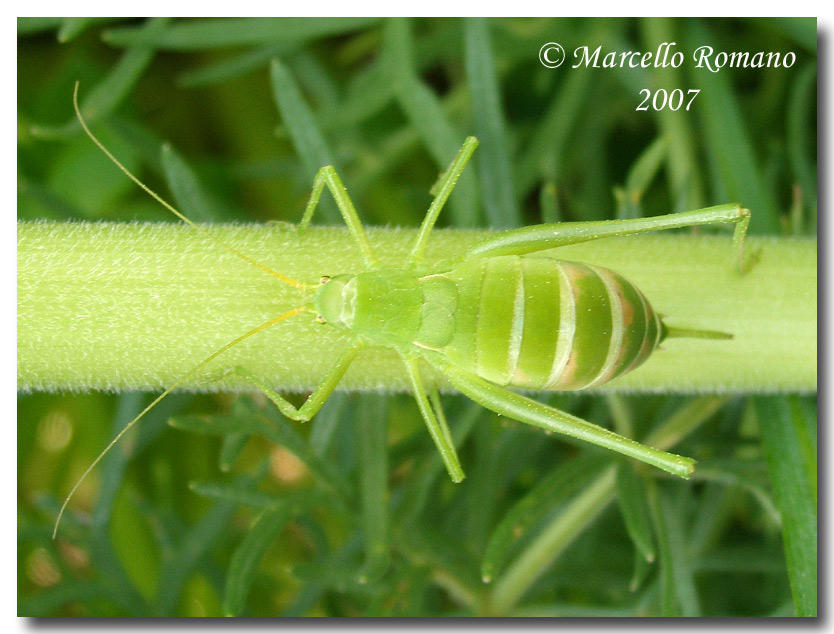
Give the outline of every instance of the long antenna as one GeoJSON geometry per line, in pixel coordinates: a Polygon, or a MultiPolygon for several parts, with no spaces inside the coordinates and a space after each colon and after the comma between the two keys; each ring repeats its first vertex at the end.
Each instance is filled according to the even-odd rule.
{"type": "Polygon", "coordinates": [[[224,346],[212,354],[175,382],[161,394],[121,430],[90,465],[75,484],[64,501],[57,516],[53,531],[52,538],[56,536],[59,525],[67,505],[81,484],[102,459],[129,430],[146,414],[175,389],[213,360],[228,350],[249,337],[279,322],[309,309],[305,307],[298,307],[286,313],[270,320],[253,329],[224,346]]]}
{"type": "Polygon", "coordinates": [[[255,266],[285,283],[296,288],[302,289],[309,288],[306,284],[293,280],[279,273],[236,250],[184,215],[141,181],[120,162],[90,130],[83,117],[78,104],[79,81],[76,81],[74,89],[73,102],[76,115],[83,129],[90,138],[118,168],[147,193],[168,210],[183,221],[198,230],[223,247],[238,257],[255,266]]]}

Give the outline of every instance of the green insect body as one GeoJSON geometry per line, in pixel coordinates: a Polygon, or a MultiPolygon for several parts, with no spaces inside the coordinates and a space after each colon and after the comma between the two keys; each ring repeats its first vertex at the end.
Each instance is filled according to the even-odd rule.
{"type": "Polygon", "coordinates": [[[537,390],[579,390],[607,382],[642,364],[663,339],[664,326],[640,291],[620,275],[607,269],[536,256],[474,257],[444,271],[420,277],[395,268],[334,277],[317,290],[313,304],[324,322],[360,335],[370,345],[392,346],[407,355],[441,359],[498,385],[537,390]]]}
{"type": "Polygon", "coordinates": [[[76,84],[75,105],[80,124],[93,141],[128,176],[168,210],[225,249],[284,283],[306,291],[307,302],[250,330],[213,353],[169,387],[118,433],[77,482],[59,511],[55,531],[68,502],[84,478],[133,425],[167,395],[238,343],[297,314],[314,313],[320,323],[352,333],[346,348],[334,358],[333,367],[299,408],[241,365],[228,370],[263,392],[285,416],[297,421],[309,421],[325,403],[360,350],[373,346],[395,349],[401,357],[417,404],[453,482],[465,477],[435,388],[427,390],[422,380],[423,362],[435,367],[458,391],[500,415],[598,445],[683,477],[691,475],[695,460],[652,448],[508,389],[513,387],[534,390],[576,390],[603,384],[641,365],[665,338],[684,336],[727,340],[729,334],[667,327],[640,291],[617,273],[600,267],[544,257],[543,251],[590,240],[717,223],[733,223],[738,269],[742,269],[742,247],[751,212],[733,204],[651,218],[533,226],[499,233],[472,246],[460,258],[428,269],[423,262],[424,248],[440,213],[478,142],[470,136],[436,185],[437,193],[426,215],[410,253],[400,268],[383,268],[374,254],[356,210],[333,167],[320,168],[298,230],[300,237],[309,225],[324,188],[330,191],[362,256],[364,271],[325,276],[316,284],[299,283],[240,253],[171,206],[126,169],[89,130],[78,108],[76,84]]]}

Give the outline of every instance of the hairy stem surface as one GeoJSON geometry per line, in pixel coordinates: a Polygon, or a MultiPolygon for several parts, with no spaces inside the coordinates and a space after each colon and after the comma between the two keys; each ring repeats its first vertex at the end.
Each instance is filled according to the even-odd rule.
{"type": "MultiPolygon", "coordinates": [[[[175,224],[39,223],[21,222],[18,226],[18,387],[23,390],[162,389],[175,382],[207,357],[252,328],[306,302],[305,294],[233,255],[192,228],[175,224]]],[[[816,242],[796,239],[748,239],[748,253],[758,252],[758,263],[745,276],[736,273],[730,236],[657,235],[599,240],[548,252],[549,257],[590,262],[619,271],[642,290],[671,327],[732,332],[733,340],[676,339],[667,341],[643,367],[600,389],[699,392],[815,391],[816,387],[816,242]]],[[[345,334],[305,313],[283,321],[233,347],[184,384],[186,388],[206,390],[249,388],[233,375],[214,380],[226,369],[240,363],[277,389],[302,392],[317,386],[346,342],[345,334]]],[[[313,284],[323,275],[362,271],[360,253],[345,229],[312,227],[299,238],[292,226],[279,224],[266,226],[211,226],[210,231],[239,251],[289,278],[313,284]]],[[[407,390],[407,375],[396,355],[385,349],[365,349],[345,375],[341,389],[407,390]]],[[[401,267],[417,234],[415,229],[368,229],[370,242],[384,266],[401,267]]],[[[426,248],[426,271],[490,234],[483,231],[436,230],[426,248]]],[[[426,368],[427,384],[439,378],[426,368]]]]}

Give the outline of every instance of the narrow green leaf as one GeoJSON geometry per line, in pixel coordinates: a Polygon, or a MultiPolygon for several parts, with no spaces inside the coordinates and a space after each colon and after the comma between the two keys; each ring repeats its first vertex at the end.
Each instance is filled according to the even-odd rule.
{"type": "Polygon", "coordinates": [[[245,434],[249,435],[263,432],[264,427],[262,423],[253,417],[243,416],[237,415],[215,415],[209,416],[187,415],[174,417],[170,419],[169,423],[173,428],[194,433],[208,435],[245,434]]]}
{"type": "Polygon", "coordinates": [[[212,435],[241,434],[256,434],[264,437],[276,444],[283,446],[301,460],[319,482],[345,496],[348,496],[348,485],[329,464],[314,454],[306,441],[281,414],[269,407],[262,410],[258,408],[248,399],[241,398],[236,402],[231,414],[207,417],[193,416],[182,416],[171,419],[170,424],[175,428],[196,433],[212,435]]]}
{"type": "Polygon", "coordinates": [[[643,194],[657,174],[666,156],[668,146],[667,139],[659,137],[644,150],[630,168],[625,184],[626,190],[630,192],[634,197],[639,199],[643,194]]]}
{"type": "Polygon", "coordinates": [[[203,223],[222,221],[228,215],[213,199],[211,195],[205,190],[195,173],[175,150],[168,144],[163,144],[161,154],[163,167],[168,185],[173,195],[176,207],[194,222],[203,223]]]}
{"type": "MultiPolygon", "coordinates": [[[[273,95],[293,144],[304,166],[304,171],[311,186],[315,175],[322,166],[333,165],[338,169],[335,159],[316,123],[314,114],[304,100],[296,83],[286,66],[278,60],[273,60],[271,67],[271,75],[273,90],[273,95]]],[[[323,198],[318,208],[319,218],[323,223],[335,223],[340,221],[340,216],[330,198],[323,198]]]]}
{"type": "MultiPolygon", "coordinates": [[[[423,84],[417,80],[407,78],[398,82],[396,91],[398,102],[417,131],[431,154],[439,171],[445,170],[451,160],[456,154],[464,138],[462,133],[454,128],[435,95],[423,84]]],[[[462,228],[476,226],[479,220],[477,188],[472,169],[462,174],[450,199],[454,226],[462,228]]]]}
{"type": "Polygon", "coordinates": [[[252,489],[252,484],[204,482],[192,482],[189,486],[192,491],[199,495],[222,501],[232,502],[237,506],[246,506],[263,510],[282,502],[280,497],[252,489]]]}
{"type": "Polygon", "coordinates": [[[249,434],[242,432],[236,433],[232,432],[224,435],[221,446],[220,454],[218,460],[219,467],[223,471],[230,471],[245,444],[249,438],[249,434]]]}
{"type": "Polygon", "coordinates": [[[547,223],[554,223],[563,221],[558,195],[558,189],[556,185],[553,181],[546,181],[540,190],[539,199],[539,205],[541,212],[542,222],[547,223]]]}
{"type": "Polygon", "coordinates": [[[674,483],[669,485],[667,494],[662,496],[664,503],[664,517],[669,537],[669,545],[672,565],[673,583],[676,601],[679,606],[681,615],[687,617],[697,617],[702,616],[702,610],[695,578],[696,571],[693,566],[692,557],[689,551],[689,518],[687,512],[692,491],[685,485],[682,487],[674,483]]]}
{"type": "Polygon", "coordinates": [[[311,451],[320,458],[326,456],[338,426],[344,423],[346,411],[348,404],[348,396],[342,393],[333,393],[311,423],[312,427],[309,440],[311,451]]]}
{"type": "Polygon", "coordinates": [[[173,556],[166,560],[160,574],[156,600],[156,609],[159,615],[171,615],[178,601],[187,580],[210,548],[214,546],[228,528],[228,523],[237,507],[234,502],[222,501],[213,505],[201,518],[197,523],[190,527],[173,551],[173,556]]]}
{"type": "Polygon", "coordinates": [[[371,394],[364,394],[360,397],[356,420],[356,428],[359,453],[359,465],[360,487],[362,502],[362,521],[365,538],[365,550],[366,560],[359,578],[360,584],[378,579],[388,569],[390,557],[388,495],[387,425],[388,421],[387,410],[388,399],[385,395],[371,394]]]}
{"type": "Polygon", "coordinates": [[[587,485],[590,480],[597,476],[607,461],[601,460],[599,456],[591,454],[562,464],[556,468],[510,509],[504,516],[491,535],[481,563],[481,578],[486,583],[490,582],[518,544],[527,537],[531,529],[578,490],[587,485]]]}
{"type": "MultiPolygon", "coordinates": [[[[322,112],[320,117],[322,125],[329,131],[337,131],[354,128],[381,113],[384,109],[394,98],[394,87],[383,67],[382,62],[370,66],[348,78],[343,99],[337,104],[322,112]]],[[[385,143],[390,143],[390,139],[386,139],[385,143]]]]}
{"type": "Polygon", "coordinates": [[[491,605],[497,614],[509,615],[513,608],[529,588],[552,564],[573,541],[579,535],[597,518],[614,499],[615,479],[615,469],[611,467],[600,474],[556,514],[530,544],[495,582],[491,598],[491,605]]]}
{"type": "Polygon", "coordinates": [[[61,17],[19,17],[17,19],[17,35],[23,35],[34,34],[59,28],[65,19],[61,17]]]}
{"type": "MultiPolygon", "coordinates": [[[[466,136],[452,122],[439,98],[420,79],[415,69],[411,47],[412,39],[408,23],[404,18],[395,18],[388,22],[385,29],[385,58],[388,62],[386,69],[389,82],[393,85],[398,104],[417,131],[440,171],[445,170],[466,136]]],[[[477,226],[479,218],[477,188],[473,170],[463,172],[449,201],[454,226],[463,228],[477,226]]]]}
{"type": "MultiPolygon", "coordinates": [[[[706,176],[703,161],[699,159],[700,154],[698,144],[703,133],[692,110],[700,108],[698,101],[703,91],[696,96],[689,111],[682,108],[675,110],[665,108],[651,115],[655,117],[661,135],[668,140],[667,177],[672,209],[678,211],[702,206],[708,202],[704,191],[706,176]]],[[[646,50],[654,50],[660,43],[679,41],[681,21],[673,18],[649,17],[640,21],[642,43],[646,50]]],[[[651,84],[642,87],[651,89],[664,88],[668,90],[686,86],[686,90],[698,88],[690,85],[683,68],[677,68],[670,65],[650,68],[651,84]]]]}
{"type": "MultiPolygon", "coordinates": [[[[92,528],[101,536],[106,532],[109,519],[112,514],[117,495],[123,483],[126,468],[131,456],[129,449],[131,443],[122,443],[114,447],[102,461],[101,467],[102,475],[101,486],[92,515],[92,528]]],[[[113,423],[113,435],[119,433],[129,421],[133,419],[144,407],[144,393],[129,393],[119,398],[118,406],[113,423]]]]}
{"type": "Polygon", "coordinates": [[[817,205],[817,164],[815,160],[817,153],[816,130],[813,126],[813,114],[817,104],[817,64],[810,64],[799,72],[791,87],[787,113],[787,148],[792,170],[800,189],[804,205],[812,213],[815,220],[817,205]]]}
{"type": "MultiPolygon", "coordinates": [[[[738,201],[746,207],[756,212],[751,215],[750,232],[771,233],[779,232],[778,206],[773,197],[772,190],[763,178],[761,168],[756,159],[757,154],[746,126],[741,105],[729,82],[729,75],[722,73],[705,72],[703,68],[693,68],[689,74],[693,86],[701,89],[693,105],[697,104],[694,110],[702,122],[704,129],[703,143],[711,149],[709,154],[714,160],[721,193],[728,200],[738,201]]],[[[685,22],[686,40],[693,50],[699,46],[716,44],[711,36],[697,19],[685,22]]]]}
{"type": "MultiPolygon", "coordinates": [[[[447,473],[441,457],[432,444],[429,449],[419,461],[419,467],[411,478],[409,486],[404,495],[405,502],[400,505],[400,512],[398,516],[398,524],[407,525],[417,520],[419,515],[430,501],[430,495],[435,491],[438,478],[445,478],[447,473]]],[[[454,446],[458,449],[463,445],[473,428],[479,423],[486,424],[486,420],[492,414],[478,404],[467,400],[452,418],[453,422],[451,429],[454,446]]],[[[449,399],[443,399],[447,404],[449,399]]]]}
{"type": "MultiPolygon", "coordinates": [[[[292,57],[291,64],[294,77],[298,77],[300,83],[312,101],[318,104],[320,109],[331,111],[338,109],[341,99],[341,88],[340,77],[325,65],[319,57],[309,52],[299,52],[292,57]]],[[[325,118],[320,116],[319,119],[325,118]]]]}
{"type": "Polygon", "coordinates": [[[655,533],[657,537],[658,552],[660,595],[660,616],[667,617],[681,616],[676,594],[674,565],[675,564],[669,529],[667,524],[665,502],[657,485],[653,483],[648,489],[648,498],[652,516],[655,533]]]}
{"type": "Polygon", "coordinates": [[[293,508],[289,505],[282,504],[268,509],[262,513],[233,554],[227,575],[223,604],[223,611],[226,616],[237,616],[242,612],[258,566],[264,554],[293,515],[293,508]]]}
{"type": "Polygon", "coordinates": [[[505,128],[487,18],[464,18],[465,57],[466,71],[474,120],[475,135],[479,138],[480,147],[477,159],[484,205],[489,225],[496,228],[516,227],[521,225],[521,216],[516,199],[505,128]]]}
{"type": "MultiPolygon", "coordinates": [[[[122,56],[118,64],[97,84],[80,95],[80,110],[89,124],[112,113],[125,97],[130,93],[153,58],[155,51],[152,47],[143,46],[128,49],[122,56]]],[[[32,133],[45,138],[59,137],[80,131],[80,124],[74,116],[68,123],[62,126],[33,126],[32,133]]],[[[169,22],[171,18],[151,18],[141,27],[142,31],[151,34],[158,32],[169,22]]]]}
{"type": "Polygon", "coordinates": [[[635,469],[635,465],[629,462],[621,462],[617,469],[617,481],[618,503],[630,537],[640,555],[648,562],[654,561],[655,557],[654,539],[651,530],[651,522],[645,480],[638,475],[635,469]]]}
{"type": "Polygon", "coordinates": [[[751,17],[750,19],[766,25],[767,27],[776,29],[792,41],[802,46],[807,50],[813,52],[817,52],[818,36],[818,26],[816,17],[751,17]]]}
{"type": "Polygon", "coordinates": [[[362,30],[378,22],[379,18],[368,17],[346,18],[277,17],[273,18],[211,18],[196,20],[182,21],[158,33],[150,33],[131,27],[112,29],[104,33],[104,40],[113,46],[151,45],[157,48],[186,51],[276,43],[291,44],[299,47],[308,41],[362,30]]]}
{"type": "Polygon", "coordinates": [[[759,397],[755,401],[764,450],[777,503],[782,515],[782,530],[786,559],[797,616],[817,616],[817,471],[815,450],[816,418],[808,415],[808,410],[797,406],[795,397],[791,400],[781,396],[759,397]]]}
{"type": "MultiPolygon", "coordinates": [[[[273,442],[282,445],[298,457],[309,468],[312,475],[321,483],[330,489],[339,493],[345,498],[350,497],[350,486],[336,468],[324,459],[317,456],[312,450],[309,443],[300,434],[293,425],[298,423],[292,423],[285,418],[276,410],[268,406],[261,414],[264,418],[265,425],[261,429],[260,433],[273,442]]],[[[256,411],[253,404],[250,409],[254,415],[256,411]]]]}
{"type": "Polygon", "coordinates": [[[68,17],[63,19],[57,34],[57,38],[59,42],[66,43],[74,39],[92,25],[111,18],[79,17],[68,17]]]}
{"type": "Polygon", "coordinates": [[[221,83],[233,79],[267,65],[270,61],[280,55],[284,47],[272,45],[245,52],[201,67],[193,70],[183,72],[179,82],[181,86],[189,88],[197,88],[221,83]]]}
{"type": "Polygon", "coordinates": [[[551,104],[543,115],[530,136],[529,144],[518,154],[514,176],[520,194],[524,194],[541,178],[559,183],[566,170],[565,160],[569,140],[587,106],[593,75],[588,72],[577,71],[569,74],[561,84],[551,104]]]}

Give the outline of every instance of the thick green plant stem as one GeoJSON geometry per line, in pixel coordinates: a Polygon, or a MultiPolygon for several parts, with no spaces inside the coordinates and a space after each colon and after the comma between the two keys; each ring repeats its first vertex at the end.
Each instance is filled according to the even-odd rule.
{"type": "MultiPolygon", "coordinates": [[[[214,352],[251,329],[305,302],[305,294],[237,257],[189,226],[170,224],[136,224],[20,222],[18,226],[18,387],[23,390],[161,389],[171,385],[214,352]]],[[[643,367],[600,389],[700,392],[814,391],[816,387],[816,242],[802,239],[748,239],[747,251],[759,258],[751,271],[741,276],[735,269],[730,236],[655,235],[608,239],[560,248],[549,256],[589,262],[617,270],[640,288],[671,327],[732,332],[733,340],[669,339],[643,367]]],[[[239,377],[230,374],[218,379],[227,368],[241,364],[279,390],[302,391],[316,387],[348,340],[343,332],[317,322],[308,312],[281,322],[235,346],[183,384],[187,389],[250,389],[239,377]]],[[[344,228],[310,227],[300,238],[292,225],[279,224],[263,226],[213,226],[210,231],[239,251],[282,274],[305,283],[316,284],[321,276],[362,271],[360,252],[344,228]]],[[[340,388],[400,391],[408,388],[407,374],[395,354],[382,348],[363,350],[345,376],[340,388]]],[[[370,243],[385,266],[401,267],[416,236],[416,229],[369,229],[370,243]]],[[[426,245],[426,271],[490,234],[484,231],[437,230],[426,245]]],[[[439,379],[426,367],[427,384],[439,379]]]]}

